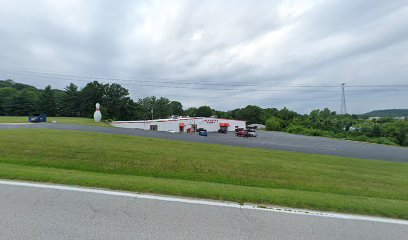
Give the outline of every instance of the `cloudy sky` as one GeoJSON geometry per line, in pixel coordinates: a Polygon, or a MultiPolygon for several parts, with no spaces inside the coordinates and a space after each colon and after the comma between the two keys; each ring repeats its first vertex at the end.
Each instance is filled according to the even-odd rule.
{"type": "Polygon", "coordinates": [[[96,80],[106,83],[117,82],[129,89],[134,100],[151,95],[162,96],[181,101],[185,107],[205,105],[224,110],[255,104],[264,107],[286,107],[304,113],[316,108],[328,107],[340,113],[341,83],[346,83],[347,110],[351,113],[361,113],[376,109],[395,108],[408,108],[408,2],[404,0],[387,1],[383,0],[327,0],[293,1],[285,0],[247,1],[227,0],[185,1],[181,0],[145,1],[98,1],[86,0],[58,1],[0,0],[0,79],[10,79],[43,88],[48,84],[61,89],[71,81],[82,87],[87,81],[96,80]]]}

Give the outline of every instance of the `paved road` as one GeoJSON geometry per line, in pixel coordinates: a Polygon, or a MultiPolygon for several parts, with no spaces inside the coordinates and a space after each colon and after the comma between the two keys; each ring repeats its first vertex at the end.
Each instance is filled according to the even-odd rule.
{"type": "Polygon", "coordinates": [[[220,144],[236,146],[264,148],[289,151],[332,155],[348,157],[371,159],[399,162],[408,162],[408,148],[398,147],[376,144],[338,140],[326,138],[297,135],[279,132],[258,131],[258,138],[241,138],[235,137],[233,133],[228,134],[210,133],[208,137],[203,137],[196,135],[162,132],[149,131],[133,129],[115,128],[68,124],[0,124],[0,129],[23,128],[43,128],[63,130],[75,130],[115,134],[120,134],[177,140],[220,144]]]}
{"type": "Polygon", "coordinates": [[[391,239],[396,240],[405,238],[408,234],[408,222],[402,223],[387,223],[371,221],[346,219],[259,210],[234,208],[228,207],[139,198],[127,196],[119,196],[95,193],[8,185],[0,184],[0,227],[1,239],[51,239],[195,239],[312,239],[316,240],[337,239],[391,239]]]}

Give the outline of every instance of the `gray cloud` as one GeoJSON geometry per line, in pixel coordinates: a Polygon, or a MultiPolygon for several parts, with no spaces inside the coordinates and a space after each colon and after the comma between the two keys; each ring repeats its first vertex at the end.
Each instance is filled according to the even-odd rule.
{"type": "MultiPolygon", "coordinates": [[[[153,82],[118,81],[128,88],[135,99],[151,95],[159,95],[182,101],[185,106],[197,106],[206,104],[225,110],[252,104],[268,107],[288,107],[300,112],[307,112],[315,108],[329,107],[335,110],[339,110],[340,88],[284,88],[280,91],[245,91],[249,89],[266,89],[270,86],[289,85],[339,85],[343,82],[349,85],[407,84],[408,50],[408,23],[406,19],[408,8],[406,1],[364,1],[360,0],[352,1],[285,1],[215,1],[73,1],[12,1],[2,0],[0,4],[0,67],[9,71],[0,70],[0,78],[10,78],[40,87],[50,84],[60,89],[72,81],[83,87],[84,78],[71,79],[46,77],[18,72],[24,70],[49,73],[53,72],[75,75],[101,76],[100,81],[109,82],[106,78],[134,79],[153,82]],[[224,91],[197,89],[202,87],[213,88],[234,88],[238,91],[224,91]],[[236,87],[233,82],[260,85],[260,87],[236,87]],[[219,86],[203,86],[202,83],[219,83],[219,86]],[[180,82],[164,85],[163,81],[180,82]],[[144,84],[169,87],[148,87],[144,84]],[[192,88],[171,88],[172,85],[192,88]],[[182,84],[186,81],[197,84],[182,84]]],[[[380,88],[351,88],[347,88],[348,111],[358,113],[381,108],[407,108],[407,91],[372,91],[380,88]]]]}

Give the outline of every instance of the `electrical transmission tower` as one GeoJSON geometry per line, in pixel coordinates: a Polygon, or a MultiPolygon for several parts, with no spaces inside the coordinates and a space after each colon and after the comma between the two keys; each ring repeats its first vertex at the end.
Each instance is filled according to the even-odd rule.
{"type": "Polygon", "coordinates": [[[347,114],[346,107],[345,89],[345,83],[340,84],[342,85],[341,87],[342,91],[341,104],[341,113],[342,115],[347,114]]]}

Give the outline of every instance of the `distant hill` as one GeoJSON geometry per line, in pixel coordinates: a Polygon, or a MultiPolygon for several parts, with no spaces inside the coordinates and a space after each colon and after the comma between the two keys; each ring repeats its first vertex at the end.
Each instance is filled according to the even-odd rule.
{"type": "Polygon", "coordinates": [[[10,87],[16,89],[18,91],[20,91],[27,88],[34,90],[38,90],[34,87],[26,84],[18,83],[17,83],[10,79],[6,79],[8,80],[0,80],[0,88],[10,87]]]}
{"type": "Polygon", "coordinates": [[[370,117],[399,117],[408,116],[408,109],[386,109],[384,110],[377,110],[373,111],[363,114],[362,115],[370,117]]]}

